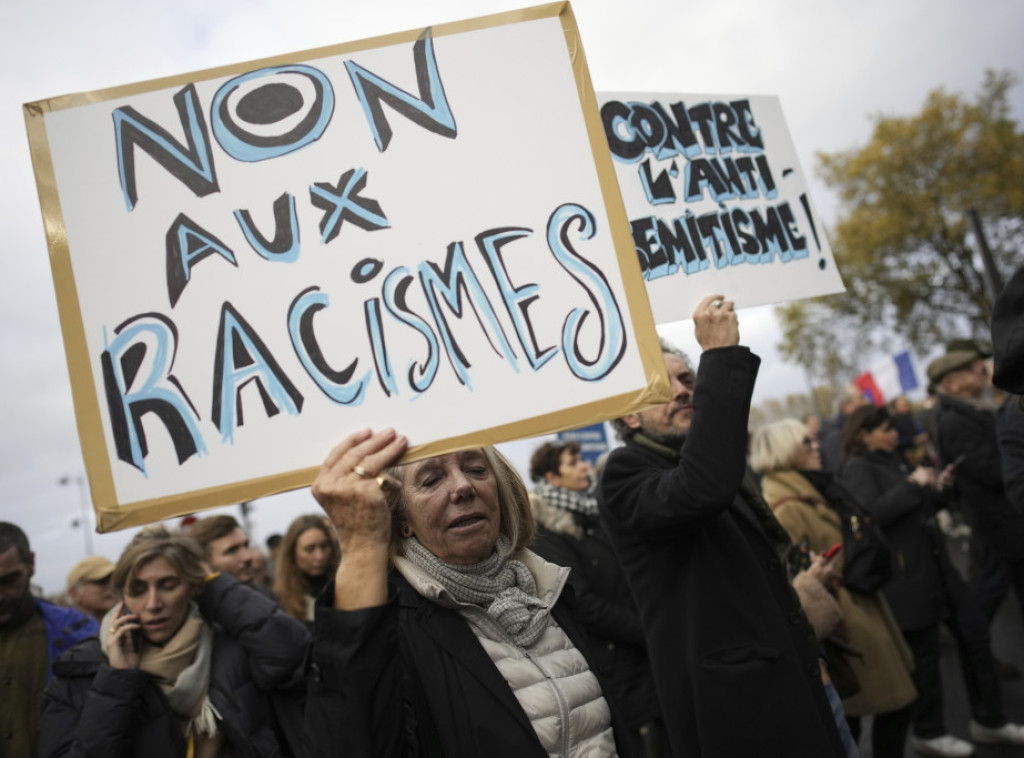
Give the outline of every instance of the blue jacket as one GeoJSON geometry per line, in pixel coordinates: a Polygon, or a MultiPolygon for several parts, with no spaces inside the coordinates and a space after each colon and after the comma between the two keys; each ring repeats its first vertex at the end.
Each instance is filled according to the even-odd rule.
{"type": "Polygon", "coordinates": [[[76,609],[57,606],[36,598],[36,604],[42,616],[46,632],[48,661],[47,672],[47,683],[50,679],[53,661],[70,647],[87,638],[98,634],[99,626],[95,619],[85,615],[76,609]]]}

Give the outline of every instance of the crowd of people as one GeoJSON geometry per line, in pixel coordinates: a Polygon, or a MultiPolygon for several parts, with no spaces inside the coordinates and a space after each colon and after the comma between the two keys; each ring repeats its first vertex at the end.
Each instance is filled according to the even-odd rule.
{"type": "Polygon", "coordinates": [[[139,531],[116,561],[93,556],[73,567],[67,578],[68,609],[37,599],[29,591],[35,561],[27,536],[14,524],[0,522],[0,642],[4,695],[0,718],[3,756],[376,756],[601,757],[857,756],[863,720],[870,717],[873,756],[903,756],[907,740],[924,755],[968,756],[975,748],[946,729],[939,655],[942,625],[955,640],[970,703],[972,742],[1024,745],[1024,729],[1007,718],[989,634],[990,620],[1011,586],[1024,601],[1024,346],[1018,325],[1024,317],[1024,271],[1006,289],[1017,300],[996,307],[994,381],[1007,394],[997,413],[985,356],[975,345],[954,345],[927,368],[937,396],[933,418],[919,422],[906,402],[877,408],[853,390],[841,392],[836,416],[813,428],[814,419],[789,419],[748,430],[750,404],[760,359],[742,346],[732,301],[707,296],[693,314],[700,362],[662,343],[671,396],[667,402],[611,421],[622,441],[593,469],[573,441],[548,441],[530,459],[532,493],[506,458],[489,446],[399,465],[409,441],[396,429],[355,431],[328,454],[311,488],[323,512],[297,518],[264,556],[232,516],[202,517],[177,530],[158,524],[139,531]],[[938,514],[956,502],[971,528],[977,568],[969,585],[949,559],[938,514]],[[859,539],[874,539],[873,565],[861,570],[863,552],[859,539]]]}

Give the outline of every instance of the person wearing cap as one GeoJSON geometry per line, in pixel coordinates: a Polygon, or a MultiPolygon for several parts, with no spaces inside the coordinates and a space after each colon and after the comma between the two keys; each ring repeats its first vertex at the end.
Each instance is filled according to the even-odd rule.
{"type": "Polygon", "coordinates": [[[960,500],[978,542],[979,565],[972,588],[990,622],[1012,585],[1020,601],[1024,604],[1024,512],[1009,501],[1003,475],[1003,461],[997,436],[995,406],[984,394],[990,384],[984,357],[976,349],[950,350],[930,363],[926,372],[939,391],[937,446],[944,463],[957,463],[955,471],[960,500]]]}
{"type": "Polygon", "coordinates": [[[75,608],[84,614],[99,621],[117,603],[109,582],[115,566],[108,558],[100,556],[90,556],[77,563],[70,571],[67,578],[67,593],[75,608]]]}

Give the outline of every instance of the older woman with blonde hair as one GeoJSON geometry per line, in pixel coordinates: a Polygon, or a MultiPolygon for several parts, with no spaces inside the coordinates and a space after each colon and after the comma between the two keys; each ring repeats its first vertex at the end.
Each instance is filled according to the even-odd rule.
{"type": "MultiPolygon", "coordinates": [[[[835,633],[859,654],[848,658],[860,687],[859,691],[845,698],[843,704],[855,738],[860,734],[860,716],[874,715],[872,734],[873,754],[878,758],[902,758],[910,719],[910,706],[917,696],[911,677],[912,657],[885,600],[879,592],[867,594],[850,591],[841,583],[834,589],[845,619],[835,633]]],[[[822,553],[841,542],[840,509],[845,502],[854,502],[851,496],[829,473],[822,470],[818,443],[798,420],[784,420],[763,426],[752,436],[750,463],[754,471],[762,475],[762,493],[777,519],[794,542],[805,542],[812,553],[822,553]]]]}
{"type": "Polygon", "coordinates": [[[214,758],[225,755],[258,758],[298,752],[299,744],[286,744],[280,733],[298,734],[298,724],[280,724],[271,701],[272,691],[296,684],[310,638],[301,624],[286,616],[272,601],[226,574],[208,574],[201,561],[201,550],[192,539],[157,526],[143,530],[128,544],[115,567],[111,582],[123,599],[103,618],[99,637],[83,641],[53,662],[53,677],[45,692],[40,756],[118,755],[151,758],[214,758]]]}
{"type": "Polygon", "coordinates": [[[446,756],[501,758],[622,755],[602,684],[590,666],[571,594],[564,591],[568,570],[546,562],[526,549],[535,532],[527,491],[511,465],[492,447],[456,451],[395,468],[408,443],[391,429],[375,433],[367,430],[349,436],[327,456],[312,491],[332,522],[341,542],[342,559],[333,585],[317,606],[312,660],[317,672],[307,704],[306,728],[315,755],[446,756]]]}

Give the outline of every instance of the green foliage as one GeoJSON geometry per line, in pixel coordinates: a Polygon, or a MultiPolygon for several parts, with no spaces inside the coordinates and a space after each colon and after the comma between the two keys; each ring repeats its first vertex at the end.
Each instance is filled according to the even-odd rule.
{"type": "Polygon", "coordinates": [[[816,377],[831,381],[862,366],[856,358],[872,347],[885,349],[896,337],[923,353],[951,338],[968,336],[987,338],[993,297],[986,287],[975,233],[967,214],[977,209],[997,267],[1005,280],[1024,260],[1020,252],[1024,238],[1024,134],[1010,117],[1006,93],[1016,82],[1011,72],[988,72],[974,103],[940,89],[930,93],[920,114],[910,117],[875,116],[874,132],[865,146],[839,153],[818,155],[820,173],[828,185],[838,191],[841,203],[838,224],[829,239],[848,290],[845,294],[790,304],[776,309],[784,331],[780,352],[806,367],[816,377]]]}

